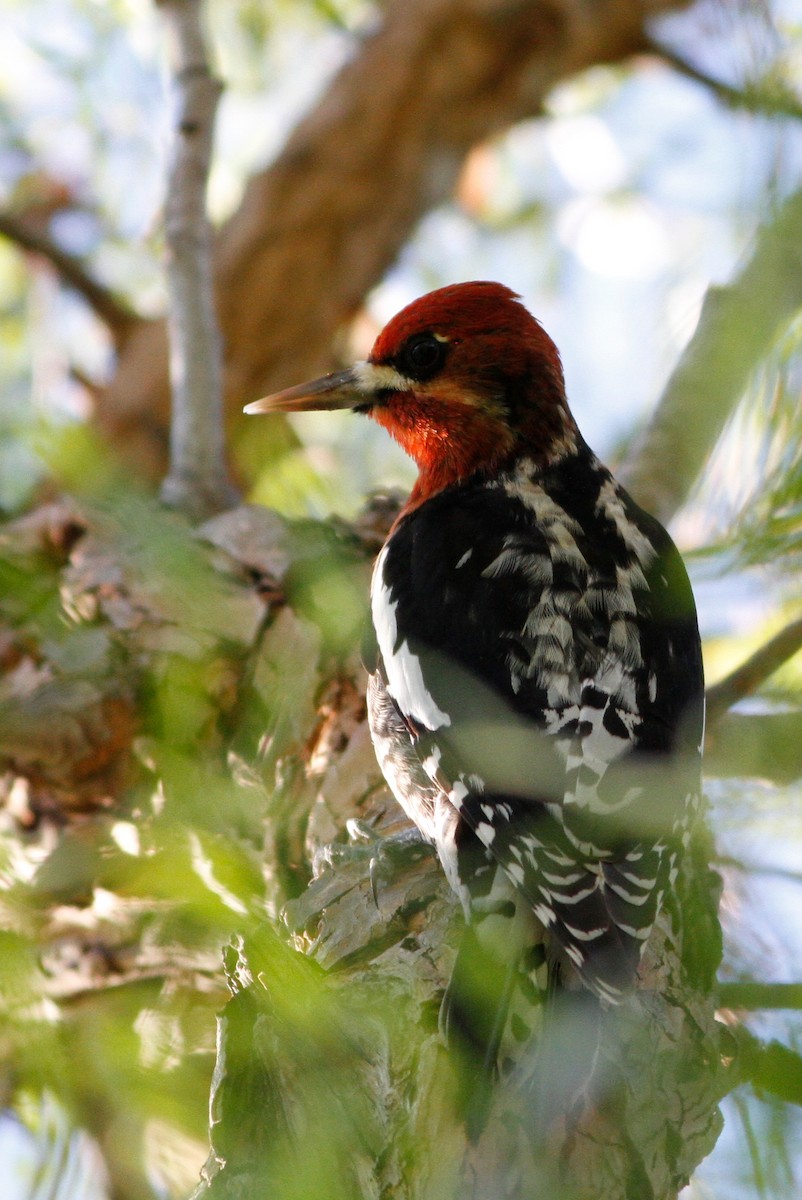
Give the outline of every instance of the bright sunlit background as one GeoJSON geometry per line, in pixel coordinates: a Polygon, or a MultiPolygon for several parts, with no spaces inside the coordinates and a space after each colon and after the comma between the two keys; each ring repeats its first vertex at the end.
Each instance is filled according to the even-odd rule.
{"type": "MultiPolygon", "coordinates": [[[[572,407],[585,438],[613,466],[650,413],[698,318],[705,290],[732,278],[763,218],[802,180],[802,121],[730,110],[704,85],[646,57],[627,68],[596,68],[550,95],[546,120],[530,120],[470,154],[453,203],[428,215],[344,339],[353,355],[365,355],[385,319],[422,292],[446,283],[477,278],[498,279],[518,291],[561,348],[572,407]]],[[[25,198],[57,210],[61,187],[72,206],[51,228],[64,248],[87,259],[98,275],[130,298],[139,312],[159,314],[165,302],[159,229],[168,124],[159,22],[150,0],[6,0],[0,22],[0,202],[6,206],[25,198]]],[[[790,450],[786,430],[798,438],[802,360],[798,322],[734,418],[698,489],[673,526],[695,581],[710,678],[719,678],[799,611],[799,575],[765,556],[732,569],[735,529],[745,529],[764,480],[790,450]]],[[[355,47],[355,37],[373,18],[369,3],[209,4],[211,39],[226,88],[220,110],[209,206],[217,222],[235,210],[249,172],[264,165],[355,47]]],[[[0,240],[0,510],[13,515],[34,497],[49,467],[40,455],[40,429],[84,421],[92,404],[83,380],[103,378],[112,368],[109,338],[92,314],[44,269],[31,276],[17,248],[0,240]]],[[[753,869],[727,871],[725,976],[795,980],[802,962],[802,788],[750,784],[743,794],[719,780],[711,790],[720,852],[753,869]]],[[[294,515],[354,514],[366,492],[378,486],[410,486],[413,468],[380,429],[348,413],[293,418],[303,449],[253,483],[252,497],[294,515]]],[[[773,27],[764,20],[763,6],[712,1],[654,25],[654,37],[735,89],[771,67],[791,86],[802,76],[802,12],[796,0],[771,0],[773,27]]],[[[726,1103],[726,1133],[686,1194],[696,1200],[794,1196],[802,1178],[802,1122],[783,1111],[781,1164],[765,1148],[777,1145],[780,1116],[742,1092],[726,1103]]],[[[0,1186],[5,1200],[92,1200],[106,1196],[90,1142],[74,1141],[56,1108],[30,1115],[30,1133],[10,1117],[0,1123],[0,1186]],[[40,1144],[64,1140],[60,1182],[37,1175],[40,1144]]],[[[765,1015],[754,1027],[799,1046],[799,1023],[765,1015]]],[[[799,689],[802,666],[797,657],[774,682],[799,689]]]]}

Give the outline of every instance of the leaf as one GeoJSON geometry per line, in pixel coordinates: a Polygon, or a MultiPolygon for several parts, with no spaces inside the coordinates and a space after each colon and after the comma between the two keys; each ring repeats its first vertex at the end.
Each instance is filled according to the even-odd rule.
{"type": "Polygon", "coordinates": [[[253,664],[252,687],[265,715],[265,749],[269,749],[271,758],[278,758],[292,748],[306,743],[317,718],[315,699],[320,679],[320,657],[322,642],[320,630],[310,622],[298,616],[289,608],[283,608],[262,639],[253,664]]]}

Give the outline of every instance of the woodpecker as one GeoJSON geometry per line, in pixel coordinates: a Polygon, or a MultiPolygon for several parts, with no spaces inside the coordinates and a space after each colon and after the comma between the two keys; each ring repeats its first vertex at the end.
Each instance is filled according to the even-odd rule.
{"type": "Polygon", "coordinates": [[[365,362],[250,404],[246,413],[348,408],[373,418],[395,438],[417,463],[419,476],[376,561],[370,593],[376,651],[368,686],[369,723],[380,768],[398,801],[437,854],[466,915],[469,958],[482,941],[503,972],[492,998],[497,1011],[476,1019],[470,1037],[496,1053],[512,976],[546,965],[552,979],[593,994],[604,1008],[619,1003],[634,986],[644,945],[674,880],[699,802],[703,691],[701,651],[693,595],[679,553],[660,523],[637,506],[585,443],[568,406],[560,357],[552,340],[514,292],[495,282],[471,282],[437,289],[407,306],[384,327],[365,362]]]}

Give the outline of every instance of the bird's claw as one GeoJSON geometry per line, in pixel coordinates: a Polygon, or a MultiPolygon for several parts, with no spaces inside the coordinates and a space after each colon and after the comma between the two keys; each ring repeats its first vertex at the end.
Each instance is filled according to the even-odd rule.
{"type": "Polygon", "coordinates": [[[369,879],[372,897],[376,909],[379,909],[379,884],[380,862],[378,857],[375,855],[371,857],[369,865],[369,879]]]}
{"type": "Polygon", "coordinates": [[[353,817],[346,822],[346,830],[350,840],[346,843],[332,843],[320,849],[315,856],[313,863],[313,873],[316,877],[327,869],[350,862],[363,860],[369,856],[368,870],[371,892],[375,905],[379,908],[379,893],[382,882],[393,875],[398,868],[415,862],[428,853],[433,853],[433,847],[423,840],[416,827],[410,826],[390,834],[378,833],[371,823],[353,817]]]}
{"type": "Polygon", "coordinates": [[[393,874],[400,867],[407,866],[417,862],[425,856],[433,853],[434,849],[429,842],[425,841],[416,827],[410,826],[396,833],[375,839],[374,852],[371,857],[369,865],[369,876],[371,891],[375,905],[379,908],[379,892],[382,881],[393,874]]]}
{"type": "Polygon", "coordinates": [[[352,843],[363,843],[372,844],[378,842],[381,838],[371,823],[358,818],[351,818],[346,821],[346,831],[352,843]]]}

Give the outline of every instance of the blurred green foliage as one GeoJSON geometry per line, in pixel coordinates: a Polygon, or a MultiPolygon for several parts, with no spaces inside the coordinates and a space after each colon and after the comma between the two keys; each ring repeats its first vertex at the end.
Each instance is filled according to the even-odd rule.
{"type": "MultiPolygon", "coordinates": [[[[243,1089],[237,1154],[262,1153],[266,1136],[281,1146],[275,1165],[281,1197],[353,1196],[355,1164],[365,1171],[382,1140],[362,1102],[361,1073],[406,1053],[412,1074],[427,1026],[409,1022],[409,996],[333,996],[321,972],[274,933],[283,901],[302,892],[310,873],[306,820],[320,798],[304,757],[319,728],[325,686],[354,676],[370,559],[354,534],[322,519],[329,509],[353,512],[364,485],[399,468],[355,422],[350,449],[319,436],[310,454],[290,431],[256,422],[231,450],[253,499],[283,512],[280,579],[163,512],[93,430],[91,408],[70,372],[98,380],[112,369],[108,336],[79,302],[66,299],[51,277],[4,241],[0,247],[0,511],[9,523],[0,528],[0,758],[5,807],[0,817],[0,1097],[36,1134],[41,1169],[28,1194],[74,1200],[98,1195],[98,1171],[86,1164],[74,1130],[89,1129],[107,1162],[115,1200],[187,1195],[206,1156],[207,1101],[214,1060],[214,1017],[228,999],[220,948],[248,944],[248,971],[262,973],[270,1017],[254,1044],[254,1013],[232,949],[225,956],[235,997],[228,1011],[243,1072],[255,1052],[276,1089],[272,1098],[243,1089]],[[294,1069],[317,1152],[301,1158],[287,1151],[280,1070],[294,1069]],[[106,760],[113,713],[119,713],[119,744],[106,760]],[[344,1119],[332,1118],[331,1091],[342,1096],[344,1119]]],[[[141,313],[158,312],[163,301],[158,222],[162,170],[153,135],[163,122],[155,18],[128,2],[73,1],[51,25],[43,19],[29,46],[46,109],[10,75],[0,83],[4,203],[10,209],[55,205],[48,227],[141,313]],[[70,220],[61,217],[53,182],[69,192],[70,220]]],[[[802,416],[798,321],[757,374],[680,524],[690,529],[700,581],[747,593],[746,616],[714,631],[705,648],[711,679],[723,676],[770,635],[798,616],[802,510],[802,416]]],[[[785,872],[784,906],[797,926],[799,871],[787,866],[786,846],[799,847],[801,665],[797,655],[717,735],[709,756],[715,823],[731,904],[744,914],[729,932],[726,978],[797,976],[796,943],[776,921],[760,881],[785,872]]],[[[549,299],[575,269],[557,249],[587,198],[563,179],[548,197],[531,186],[555,170],[518,132],[488,160],[498,182],[482,202],[439,215],[456,233],[447,246],[442,224],[423,230],[406,260],[414,279],[435,287],[456,261],[479,274],[514,272],[526,261],[549,299]],[[559,229],[547,219],[556,194],[562,207],[559,229]]],[[[273,89],[292,42],[357,31],[368,10],[359,0],[249,3],[209,5],[215,52],[238,102],[211,189],[216,219],[233,210],[249,171],[269,152],[253,114],[273,89]]],[[[798,1194],[799,1026],[795,1016],[734,1101],[732,1151],[744,1197],[798,1194]]],[[[579,121],[621,101],[625,71],[595,72],[554,103],[579,121]]],[[[647,199],[656,150],[608,185],[612,207],[635,194],[647,199]]],[[[734,1196],[713,1170],[692,1195],[734,1196]]],[[[685,217],[672,268],[680,282],[692,221],[685,217]]],[[[631,366],[641,355],[636,332],[625,349],[631,366]]],[[[691,306],[686,298],[671,309],[681,326],[691,306]]],[[[594,317],[576,340],[593,342],[594,317]]]]}

